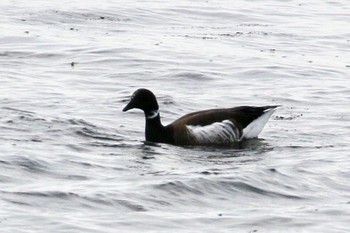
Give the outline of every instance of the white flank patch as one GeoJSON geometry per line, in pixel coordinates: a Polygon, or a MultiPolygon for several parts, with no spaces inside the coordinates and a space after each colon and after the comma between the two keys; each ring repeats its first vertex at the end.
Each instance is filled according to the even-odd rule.
{"type": "Polygon", "coordinates": [[[243,133],[241,139],[249,139],[258,137],[258,136],[271,116],[275,111],[278,108],[269,108],[271,109],[267,109],[263,112],[266,112],[258,118],[251,122],[247,127],[243,129],[243,133]]]}
{"type": "Polygon", "coordinates": [[[195,137],[198,142],[198,143],[205,144],[218,144],[234,142],[239,140],[239,131],[236,127],[232,122],[228,120],[225,120],[221,122],[216,122],[210,125],[204,126],[199,126],[187,125],[187,128],[191,134],[195,137]]]}
{"type": "Polygon", "coordinates": [[[156,111],[151,111],[151,115],[147,115],[146,118],[148,119],[152,119],[158,116],[159,112],[158,110],[154,110],[156,111]]]}

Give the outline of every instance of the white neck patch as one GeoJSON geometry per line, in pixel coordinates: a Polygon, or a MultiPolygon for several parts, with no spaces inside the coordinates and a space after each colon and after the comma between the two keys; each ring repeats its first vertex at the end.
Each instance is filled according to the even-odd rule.
{"type": "Polygon", "coordinates": [[[150,114],[151,115],[146,115],[147,120],[148,119],[152,119],[157,117],[159,113],[159,110],[153,110],[155,111],[151,111],[150,114]]]}

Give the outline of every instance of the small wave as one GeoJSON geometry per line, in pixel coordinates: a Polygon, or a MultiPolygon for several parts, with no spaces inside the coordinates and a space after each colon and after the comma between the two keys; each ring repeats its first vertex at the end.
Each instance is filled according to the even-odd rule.
{"type": "Polygon", "coordinates": [[[132,20],[127,17],[108,14],[103,13],[99,14],[98,12],[94,13],[88,12],[73,12],[57,10],[43,10],[45,11],[40,11],[33,13],[29,13],[25,15],[23,20],[34,22],[43,22],[47,24],[66,23],[71,23],[69,24],[90,21],[102,21],[107,22],[105,21],[114,22],[128,22],[132,20]]]}
{"type": "Polygon", "coordinates": [[[120,139],[119,141],[118,139],[118,143],[113,143],[97,142],[99,141],[95,142],[90,142],[87,144],[85,145],[96,147],[113,148],[130,148],[131,145],[127,143],[121,143],[125,141],[124,139],[120,139]]]}
{"type": "Polygon", "coordinates": [[[48,169],[49,170],[47,162],[44,162],[44,161],[32,158],[29,158],[17,156],[12,158],[11,165],[13,165],[15,167],[19,167],[31,173],[47,173],[48,169]]]}
{"type": "Polygon", "coordinates": [[[76,133],[78,135],[95,139],[97,139],[105,141],[119,141],[123,140],[120,138],[120,136],[113,134],[113,135],[111,134],[101,133],[97,131],[92,130],[84,127],[84,128],[77,130],[76,133]]]}
{"type": "Polygon", "coordinates": [[[196,179],[184,182],[182,181],[174,181],[168,182],[155,186],[156,189],[178,196],[179,195],[189,194],[196,195],[220,195],[224,197],[234,195],[240,193],[246,195],[254,196],[254,195],[270,197],[278,198],[293,199],[303,199],[302,197],[283,192],[279,192],[275,190],[270,190],[265,187],[255,185],[242,181],[231,181],[216,179],[196,179]]]}
{"type": "Polygon", "coordinates": [[[176,103],[173,97],[169,95],[163,95],[159,97],[158,100],[161,103],[165,105],[174,105],[176,103]]]}
{"type": "Polygon", "coordinates": [[[247,191],[250,193],[258,194],[260,195],[272,197],[278,197],[290,199],[304,199],[300,197],[299,196],[287,194],[275,191],[268,190],[260,187],[258,187],[248,183],[240,181],[233,181],[235,182],[227,181],[221,181],[220,184],[220,186],[227,187],[231,187],[235,190],[240,191],[247,191]]]}
{"type": "Polygon", "coordinates": [[[13,112],[19,113],[32,116],[34,113],[34,112],[29,111],[15,108],[9,107],[4,107],[1,109],[7,110],[13,112]]]}
{"type": "Polygon", "coordinates": [[[180,72],[173,75],[173,76],[176,80],[181,79],[186,79],[198,81],[202,81],[213,80],[210,77],[202,73],[188,72],[180,72]]]}
{"type": "Polygon", "coordinates": [[[31,191],[15,192],[11,192],[1,191],[2,199],[9,202],[13,204],[32,206],[46,206],[55,205],[58,203],[69,202],[71,207],[74,208],[74,206],[86,207],[95,209],[98,208],[112,208],[114,209],[120,207],[133,211],[147,211],[146,208],[139,204],[123,199],[112,198],[108,195],[99,194],[91,196],[81,195],[77,193],[72,192],[54,191],[31,191]],[[20,198],[23,201],[19,201],[20,198]]]}
{"type": "Polygon", "coordinates": [[[108,130],[93,124],[82,119],[77,120],[75,119],[71,119],[67,121],[72,125],[79,126],[81,126],[81,128],[77,129],[75,132],[77,135],[89,138],[91,138],[106,141],[120,141],[122,140],[121,135],[113,133],[113,134],[106,133],[104,132],[99,132],[102,131],[106,131],[108,130]]]}
{"type": "Polygon", "coordinates": [[[191,185],[187,185],[186,183],[179,181],[173,181],[171,182],[167,182],[163,184],[157,185],[156,188],[162,190],[169,192],[173,194],[179,195],[181,194],[190,193],[199,195],[203,195],[205,193],[196,187],[191,185]]]}
{"type": "Polygon", "coordinates": [[[81,142],[80,140],[79,144],[73,143],[65,144],[67,146],[76,151],[87,151],[89,147],[96,147],[113,148],[130,147],[130,144],[126,141],[130,141],[134,142],[136,140],[130,140],[124,141],[127,139],[122,134],[115,130],[110,128],[105,128],[86,121],[81,119],[79,120],[71,119],[67,122],[74,127],[70,129],[68,136],[71,137],[76,137],[75,134],[85,141],[81,142]],[[110,131],[113,130],[113,132],[110,131]]]}
{"type": "Polygon", "coordinates": [[[29,196],[42,197],[46,197],[59,198],[66,199],[74,197],[78,197],[80,195],[70,192],[53,191],[50,191],[46,192],[14,192],[11,194],[22,196],[29,196]]]}
{"type": "Polygon", "coordinates": [[[86,126],[95,128],[97,127],[93,124],[86,121],[82,119],[69,119],[68,121],[71,125],[75,125],[86,126]]]}

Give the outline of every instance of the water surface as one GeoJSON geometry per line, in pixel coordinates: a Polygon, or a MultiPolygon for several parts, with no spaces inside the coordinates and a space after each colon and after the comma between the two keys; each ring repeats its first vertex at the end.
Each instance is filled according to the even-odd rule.
{"type": "Polygon", "coordinates": [[[331,1],[237,1],[233,2],[213,1],[67,1],[5,1],[0,2],[0,73],[0,226],[1,232],[349,232],[350,214],[350,145],[350,90],[349,83],[350,61],[350,4],[347,0],[331,1]],[[189,112],[204,109],[245,105],[268,105],[279,104],[283,106],[268,123],[258,139],[230,147],[184,147],[144,143],[144,115],[139,111],[121,112],[133,91],[141,87],[149,88],[158,96],[163,124],[167,124],[189,112]]]}

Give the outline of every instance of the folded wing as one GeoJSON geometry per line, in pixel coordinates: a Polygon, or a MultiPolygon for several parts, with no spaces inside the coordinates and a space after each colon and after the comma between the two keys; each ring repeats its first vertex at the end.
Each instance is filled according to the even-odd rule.
{"type": "Polygon", "coordinates": [[[244,106],[226,109],[216,109],[192,113],[181,117],[170,125],[175,131],[175,141],[181,144],[220,144],[233,142],[257,137],[262,130],[264,126],[275,110],[277,106],[256,107],[244,106]]]}

